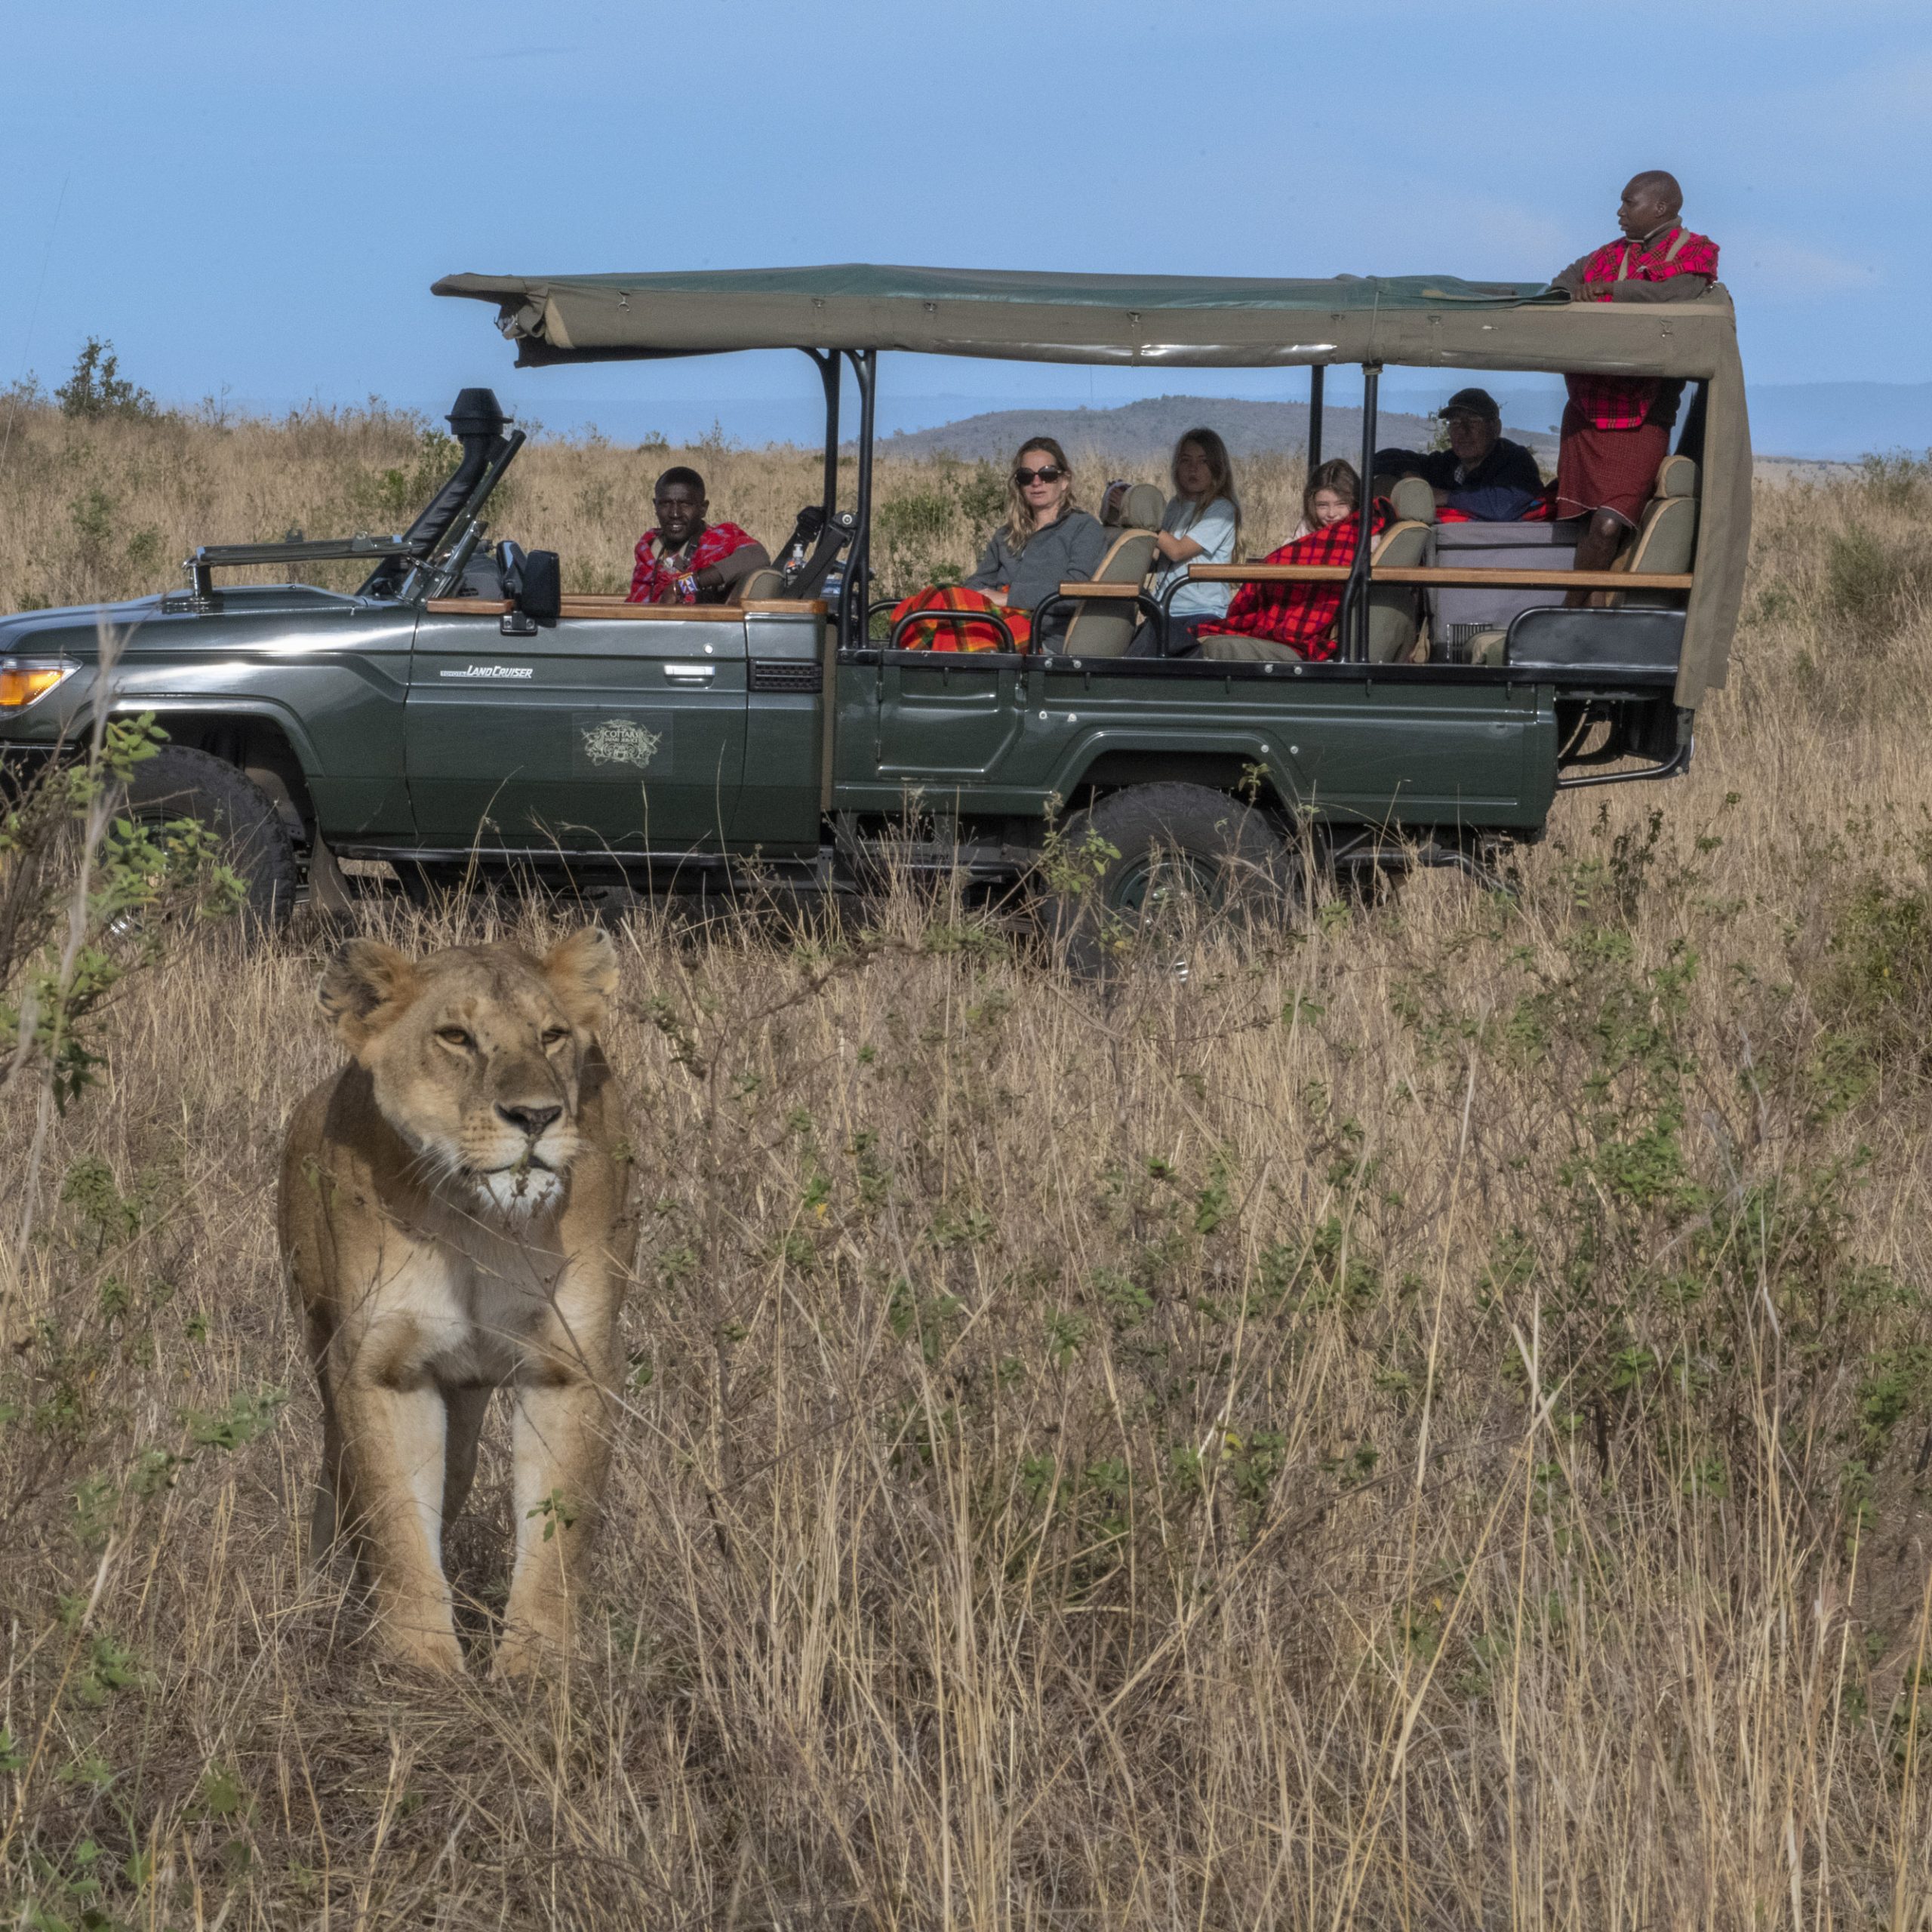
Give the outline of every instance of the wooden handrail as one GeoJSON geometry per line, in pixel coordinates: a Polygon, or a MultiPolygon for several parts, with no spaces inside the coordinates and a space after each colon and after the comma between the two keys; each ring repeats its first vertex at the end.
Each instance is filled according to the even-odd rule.
{"type": "MultiPolygon", "coordinates": [[[[1691,574],[1634,574],[1626,571],[1602,571],[1459,568],[1447,567],[1376,567],[1371,565],[1369,578],[1373,583],[1532,589],[1631,590],[1689,590],[1694,585],[1691,574]]],[[[1295,582],[1327,583],[1346,582],[1352,573],[1346,566],[1303,565],[1197,566],[1189,574],[1195,582],[1295,582]]]]}
{"type": "Polygon", "coordinates": [[[727,605],[632,605],[623,599],[565,595],[560,600],[559,613],[561,618],[629,622],[731,622],[742,617],[744,606],[727,605]]]}
{"type": "Polygon", "coordinates": [[[1466,569],[1440,567],[1392,567],[1379,569],[1371,566],[1371,580],[1380,583],[1546,589],[1690,591],[1694,583],[1691,573],[1634,573],[1618,571],[1466,569]]]}
{"type": "Polygon", "coordinates": [[[1141,594],[1141,586],[1137,583],[1097,583],[1083,582],[1062,582],[1058,587],[1060,594],[1068,596],[1093,598],[1130,600],[1141,594]]]}
{"type": "MultiPolygon", "coordinates": [[[[748,613],[823,616],[828,612],[826,600],[749,599],[741,603],[705,605],[634,605],[620,597],[567,595],[560,599],[560,616],[565,619],[617,620],[729,622],[748,613]]],[[[510,614],[515,607],[509,600],[472,598],[445,598],[428,599],[425,607],[429,614],[500,617],[510,614]]]]}

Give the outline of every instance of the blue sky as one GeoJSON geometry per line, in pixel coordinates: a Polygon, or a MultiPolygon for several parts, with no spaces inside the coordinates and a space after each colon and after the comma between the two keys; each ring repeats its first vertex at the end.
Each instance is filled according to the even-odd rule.
{"type": "MultiPolygon", "coordinates": [[[[8,299],[0,307],[0,386],[29,368],[54,380],[89,332],[112,337],[127,372],[167,399],[435,399],[481,380],[559,425],[582,400],[700,408],[709,397],[807,396],[810,373],[783,358],[514,376],[485,309],[427,295],[438,274],[877,260],[994,266],[1227,273],[1441,272],[1531,278],[1609,237],[1620,183],[1638,167],[1669,165],[1687,184],[1688,219],[1719,241],[1754,382],[1932,380],[1926,217],[1932,157],[1932,7],[1706,0],[1603,10],[1505,3],[1364,9],[1236,0],[712,1],[710,5],[266,3],[53,5],[11,9],[8,161],[0,179],[8,299]]],[[[997,400],[1075,398],[1066,374],[954,363],[894,371],[897,393],[997,400]]],[[[1300,394],[1304,378],[1248,377],[1239,393],[1300,394]]],[[[1144,380],[1101,374],[1093,400],[1146,392],[1144,380]]]]}

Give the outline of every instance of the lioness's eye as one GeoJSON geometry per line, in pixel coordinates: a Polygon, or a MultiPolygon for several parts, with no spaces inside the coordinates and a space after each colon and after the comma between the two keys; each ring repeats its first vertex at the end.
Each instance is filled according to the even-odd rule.
{"type": "Polygon", "coordinates": [[[437,1038],[446,1043],[454,1046],[466,1048],[473,1044],[472,1036],[466,1030],[459,1026],[451,1026],[438,1028],[436,1031],[437,1038]]]}
{"type": "Polygon", "coordinates": [[[546,1029],[540,1036],[542,1043],[546,1048],[556,1044],[569,1037],[569,1029],[559,1026],[546,1029]]]}

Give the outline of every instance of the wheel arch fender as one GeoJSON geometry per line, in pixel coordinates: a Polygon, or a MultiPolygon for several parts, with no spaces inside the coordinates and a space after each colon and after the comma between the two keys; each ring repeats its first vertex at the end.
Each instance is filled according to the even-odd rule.
{"type": "Polygon", "coordinates": [[[1128,785],[1170,780],[1201,785],[1284,812],[1292,811],[1306,792],[1291,758],[1269,734],[1249,728],[1226,731],[1118,731],[1096,727],[1069,746],[1054,771],[1050,789],[1072,808],[1128,785]]]}
{"type": "Polygon", "coordinates": [[[160,695],[117,697],[111,707],[111,715],[136,716],[151,713],[172,742],[206,751],[242,770],[268,792],[299,840],[312,837],[317,820],[315,783],[324,775],[323,760],[297,713],[285,705],[265,697],[238,700],[180,699],[160,695]]]}

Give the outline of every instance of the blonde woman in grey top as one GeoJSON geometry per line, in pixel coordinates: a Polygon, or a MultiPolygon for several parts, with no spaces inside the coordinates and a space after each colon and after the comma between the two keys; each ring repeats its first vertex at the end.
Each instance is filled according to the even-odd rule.
{"type": "MultiPolygon", "coordinates": [[[[1106,534],[1097,518],[1078,506],[1075,500],[1072,468],[1060,445],[1051,437],[1031,439],[1019,451],[1009,481],[1009,515],[986,546],[977,568],[964,583],[998,605],[1017,611],[1031,610],[1054,593],[1061,581],[1091,581],[1107,548],[1106,534]]],[[[1064,629],[1069,614],[1062,611],[1047,626],[1054,633],[1064,629]]]]}

